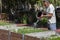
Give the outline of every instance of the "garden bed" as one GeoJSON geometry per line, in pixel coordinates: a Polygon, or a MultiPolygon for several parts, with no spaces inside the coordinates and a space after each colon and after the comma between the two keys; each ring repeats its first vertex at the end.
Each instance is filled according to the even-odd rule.
{"type": "Polygon", "coordinates": [[[57,39],[59,40],[60,38],[60,37],[58,37],[54,31],[44,30],[43,30],[39,28],[27,27],[21,27],[23,28],[20,27],[17,31],[17,33],[14,29],[13,31],[14,33],[26,35],[31,37],[36,38],[34,37],[44,40],[56,40],[54,39],[58,40],[57,39]]]}

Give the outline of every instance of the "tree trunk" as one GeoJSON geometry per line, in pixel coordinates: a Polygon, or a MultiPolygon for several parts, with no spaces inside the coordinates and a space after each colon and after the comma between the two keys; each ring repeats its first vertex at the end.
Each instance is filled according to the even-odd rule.
{"type": "Polygon", "coordinates": [[[2,0],[0,0],[0,13],[2,13],[2,0]]]}
{"type": "Polygon", "coordinates": [[[2,7],[2,0],[0,0],[0,19],[1,19],[2,7]]]}

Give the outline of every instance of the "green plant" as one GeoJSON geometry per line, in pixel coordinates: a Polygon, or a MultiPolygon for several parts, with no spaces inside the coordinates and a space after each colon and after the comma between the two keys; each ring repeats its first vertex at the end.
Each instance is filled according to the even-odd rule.
{"type": "Polygon", "coordinates": [[[41,23],[44,24],[46,24],[48,21],[48,19],[44,17],[44,18],[41,19],[41,23]]]}
{"type": "Polygon", "coordinates": [[[58,38],[49,38],[49,40],[60,40],[60,37],[56,37],[58,38]]]}
{"type": "Polygon", "coordinates": [[[42,32],[45,31],[40,29],[34,28],[25,28],[21,29],[18,29],[17,33],[23,34],[32,33],[38,32],[42,32]]]}
{"type": "Polygon", "coordinates": [[[2,26],[6,25],[10,25],[11,24],[6,22],[0,21],[0,27],[2,24],[2,26]]]}

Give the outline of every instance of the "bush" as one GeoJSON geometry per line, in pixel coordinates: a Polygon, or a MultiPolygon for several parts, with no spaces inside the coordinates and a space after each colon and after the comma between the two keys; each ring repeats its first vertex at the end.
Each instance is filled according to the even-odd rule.
{"type": "Polygon", "coordinates": [[[48,19],[44,17],[45,18],[41,18],[41,22],[42,24],[46,24],[48,21],[48,19]]]}

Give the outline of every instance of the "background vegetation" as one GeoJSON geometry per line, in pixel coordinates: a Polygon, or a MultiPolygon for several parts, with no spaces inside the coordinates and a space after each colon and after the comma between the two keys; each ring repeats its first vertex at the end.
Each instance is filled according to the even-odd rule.
{"type": "MultiPolygon", "coordinates": [[[[16,21],[14,22],[18,23],[31,24],[33,24],[36,20],[36,15],[35,17],[36,13],[34,5],[36,4],[40,7],[43,6],[42,1],[43,0],[2,0],[1,4],[2,2],[2,13],[5,13],[9,15],[7,16],[11,19],[8,20],[16,21]],[[14,14],[16,16],[15,18],[11,12],[11,8],[13,10],[14,14]],[[31,5],[31,9],[30,6],[29,5],[31,5]]],[[[60,6],[60,0],[50,0],[51,3],[56,7],[56,6],[60,6]]]]}

